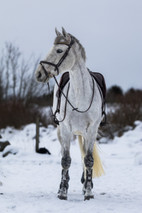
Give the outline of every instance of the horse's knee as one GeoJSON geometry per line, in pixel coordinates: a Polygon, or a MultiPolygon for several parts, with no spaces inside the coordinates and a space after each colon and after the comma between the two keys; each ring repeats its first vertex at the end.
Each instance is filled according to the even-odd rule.
{"type": "Polygon", "coordinates": [[[93,167],[94,161],[93,157],[91,153],[89,153],[89,155],[88,153],[84,159],[84,163],[86,168],[91,169],[93,167]]]}
{"type": "Polygon", "coordinates": [[[70,167],[71,163],[71,159],[69,155],[65,155],[62,157],[61,164],[64,170],[65,168],[66,170],[70,167]]]}

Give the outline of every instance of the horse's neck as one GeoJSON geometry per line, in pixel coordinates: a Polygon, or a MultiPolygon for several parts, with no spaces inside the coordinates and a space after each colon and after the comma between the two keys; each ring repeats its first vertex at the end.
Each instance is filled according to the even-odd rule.
{"type": "Polygon", "coordinates": [[[92,91],[91,89],[92,85],[92,82],[91,77],[85,65],[85,62],[83,61],[79,61],[78,63],[77,61],[70,72],[70,88],[71,92],[76,100],[76,104],[82,105],[85,102],[83,101],[88,101],[88,99],[92,91]]]}

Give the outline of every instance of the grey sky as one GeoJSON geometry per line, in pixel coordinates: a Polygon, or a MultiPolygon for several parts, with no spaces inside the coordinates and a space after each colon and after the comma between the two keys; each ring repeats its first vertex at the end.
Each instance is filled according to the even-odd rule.
{"type": "Polygon", "coordinates": [[[93,71],[101,72],[105,76],[108,87],[115,84],[120,85],[125,90],[131,87],[142,88],[142,82],[141,78],[142,74],[142,0],[0,0],[0,50],[4,45],[5,41],[12,41],[20,48],[26,57],[30,56],[33,52],[37,56],[41,55],[43,59],[48,52],[53,43],[55,36],[54,28],[58,27],[60,30],[62,26],[69,32],[78,38],[86,50],[87,60],[87,66],[93,71]]]}

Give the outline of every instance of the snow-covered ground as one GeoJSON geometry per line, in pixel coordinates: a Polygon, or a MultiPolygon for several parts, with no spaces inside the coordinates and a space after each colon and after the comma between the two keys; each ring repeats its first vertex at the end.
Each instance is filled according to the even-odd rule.
{"type": "Polygon", "coordinates": [[[57,140],[56,133],[56,129],[50,126],[48,129],[42,128],[40,130],[40,146],[48,148],[53,155],[43,155],[34,153],[35,145],[35,125],[33,124],[24,127],[23,130],[15,130],[11,128],[1,131],[2,137],[10,141],[12,145],[12,149],[18,151],[18,155],[10,155],[4,158],[0,154],[0,181],[2,184],[0,187],[0,213],[30,213],[47,213],[51,212],[56,213],[73,213],[77,212],[84,213],[92,212],[97,213],[140,213],[142,210],[142,122],[136,122],[136,129],[126,132],[121,138],[116,138],[107,144],[100,144],[99,147],[105,169],[106,174],[100,178],[94,179],[94,199],[88,201],[84,201],[82,193],[82,186],[80,181],[82,170],[80,152],[77,141],[73,141],[71,147],[72,164],[70,170],[70,186],[67,201],[59,200],[57,197],[57,193],[60,181],[61,168],[60,163],[61,156],[60,151],[60,145],[57,140]]]}

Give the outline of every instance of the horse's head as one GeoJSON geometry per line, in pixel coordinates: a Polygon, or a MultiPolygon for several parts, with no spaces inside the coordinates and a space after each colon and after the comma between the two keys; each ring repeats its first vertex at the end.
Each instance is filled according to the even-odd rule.
{"type": "Polygon", "coordinates": [[[44,61],[41,61],[36,71],[36,77],[37,81],[42,82],[46,82],[51,78],[54,76],[56,76],[60,73],[71,69],[73,66],[75,62],[75,55],[72,46],[74,44],[74,40],[72,36],[69,34],[62,28],[62,35],[56,28],[55,31],[57,36],[55,39],[54,44],[51,50],[44,61]]]}

